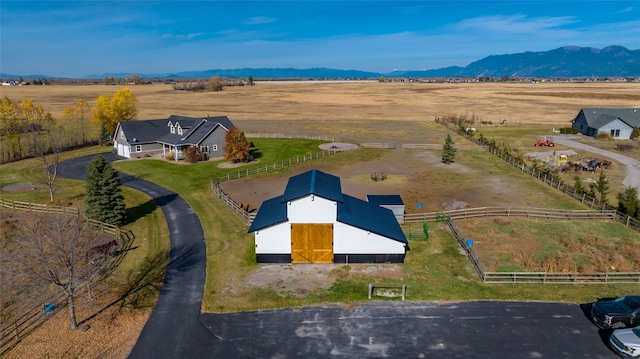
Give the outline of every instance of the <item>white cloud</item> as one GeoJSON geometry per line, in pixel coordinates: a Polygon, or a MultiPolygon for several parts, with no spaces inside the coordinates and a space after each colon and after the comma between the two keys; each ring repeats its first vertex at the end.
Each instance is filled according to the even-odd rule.
{"type": "Polygon", "coordinates": [[[559,17],[553,17],[533,18],[531,19],[524,15],[513,15],[511,16],[492,16],[480,17],[464,20],[454,25],[454,29],[469,31],[482,31],[504,33],[533,33],[541,31],[560,28],[566,25],[578,22],[574,17],[567,16],[559,17]]]}
{"type": "Polygon", "coordinates": [[[256,25],[270,23],[277,21],[275,20],[277,19],[273,18],[262,16],[257,16],[255,17],[251,17],[244,20],[243,23],[246,25],[256,25]]]}

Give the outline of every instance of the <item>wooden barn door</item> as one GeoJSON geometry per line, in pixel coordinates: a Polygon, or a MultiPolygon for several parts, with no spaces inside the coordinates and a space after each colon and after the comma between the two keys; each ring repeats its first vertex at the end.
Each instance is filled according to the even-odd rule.
{"type": "Polygon", "coordinates": [[[333,263],[333,224],[291,224],[292,252],[292,263],[333,263]]]}

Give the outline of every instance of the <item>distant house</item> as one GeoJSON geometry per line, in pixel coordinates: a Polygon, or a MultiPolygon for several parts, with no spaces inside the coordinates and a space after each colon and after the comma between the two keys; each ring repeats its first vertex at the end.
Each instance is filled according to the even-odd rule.
{"type": "Polygon", "coordinates": [[[408,242],[393,212],[376,204],[361,200],[342,193],[340,178],[314,169],[290,178],[283,195],[264,201],[248,231],[255,234],[255,250],[258,263],[403,263],[408,249],[408,242]]]}
{"type": "Polygon", "coordinates": [[[583,108],[572,121],[572,127],[576,129],[581,133],[585,135],[594,137],[600,133],[604,133],[615,139],[629,139],[634,129],[640,127],[640,110],[633,108],[583,108]]]}
{"type": "Polygon", "coordinates": [[[236,128],[226,116],[196,118],[172,115],[167,119],[118,122],[113,138],[114,150],[119,156],[130,158],[138,158],[150,156],[158,156],[167,157],[171,152],[176,160],[183,157],[182,151],[191,146],[196,146],[208,157],[212,158],[224,156],[225,137],[230,128],[236,128]]]}

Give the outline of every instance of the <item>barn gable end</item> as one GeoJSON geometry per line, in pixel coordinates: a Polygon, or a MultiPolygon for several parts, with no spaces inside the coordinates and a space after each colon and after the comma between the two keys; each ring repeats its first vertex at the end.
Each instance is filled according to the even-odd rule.
{"type": "Polygon", "coordinates": [[[255,233],[256,261],[263,263],[308,263],[403,262],[408,246],[408,242],[392,211],[374,204],[343,194],[341,190],[340,178],[317,170],[312,170],[290,178],[283,195],[264,201],[248,231],[255,233]]]}

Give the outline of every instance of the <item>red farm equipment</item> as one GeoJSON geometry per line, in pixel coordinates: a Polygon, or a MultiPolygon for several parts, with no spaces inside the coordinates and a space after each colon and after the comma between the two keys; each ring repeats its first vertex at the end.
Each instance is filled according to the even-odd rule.
{"type": "Polygon", "coordinates": [[[536,147],[554,147],[555,145],[554,141],[552,136],[539,136],[537,142],[533,145],[536,147]]]}

